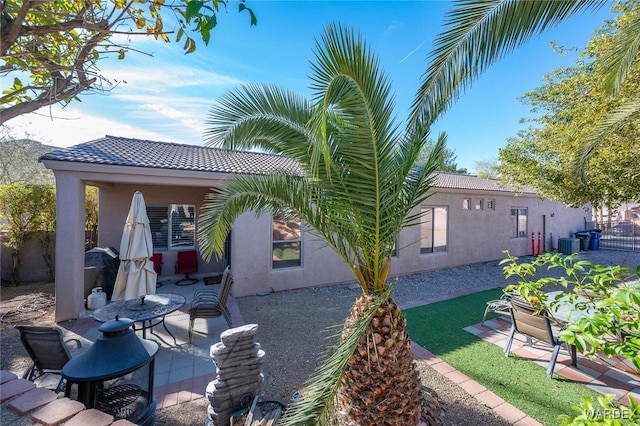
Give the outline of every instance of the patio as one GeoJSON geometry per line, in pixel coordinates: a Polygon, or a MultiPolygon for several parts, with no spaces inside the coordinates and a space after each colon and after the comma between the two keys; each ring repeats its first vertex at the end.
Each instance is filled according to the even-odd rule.
{"type": "MultiPolygon", "coordinates": [[[[209,355],[210,346],[220,340],[220,334],[229,327],[223,317],[196,320],[192,340],[189,344],[188,333],[189,317],[188,310],[195,290],[206,288],[218,291],[219,285],[205,285],[201,279],[193,285],[177,286],[171,281],[163,281],[163,286],[157,289],[157,294],[168,293],[184,295],[186,303],[181,309],[166,316],[165,324],[176,339],[175,345],[172,337],[160,326],[153,327],[153,333],[147,332],[147,337],[161,344],[155,360],[154,393],[157,400],[157,410],[180,403],[187,402],[204,397],[207,384],[215,378],[215,367],[209,355]]],[[[86,317],[60,325],[83,340],[83,347],[89,346],[99,335],[99,323],[89,316],[91,311],[87,311],[86,317]]],[[[230,296],[228,304],[232,314],[234,326],[244,324],[234,299],[230,296]]],[[[138,330],[137,335],[141,337],[142,333],[138,330]]]]}
{"type": "MultiPolygon", "coordinates": [[[[194,291],[204,288],[218,290],[219,285],[205,285],[202,280],[193,285],[177,286],[171,281],[164,281],[162,287],[158,288],[158,293],[171,293],[184,295],[188,302],[179,310],[165,317],[167,326],[175,336],[178,343],[174,345],[173,340],[162,327],[156,327],[148,337],[162,343],[156,359],[155,376],[155,395],[160,409],[203,398],[207,384],[215,378],[215,367],[209,355],[210,346],[219,341],[220,335],[228,327],[223,317],[197,320],[191,345],[188,340],[188,311],[194,291]]],[[[614,393],[617,399],[627,404],[629,394],[640,399],[640,377],[630,375],[584,357],[578,356],[578,369],[570,366],[570,357],[564,348],[560,352],[554,373],[564,378],[581,383],[599,393],[614,393]]],[[[476,324],[465,328],[466,331],[503,348],[510,330],[511,323],[509,319],[503,316],[486,321],[484,325],[476,324]]],[[[546,368],[552,349],[549,345],[534,342],[533,347],[527,346],[525,336],[516,334],[513,344],[512,353],[536,363],[546,368]]],[[[98,334],[98,322],[89,317],[78,320],[68,330],[88,341],[94,341],[98,334]]],[[[233,318],[233,325],[243,325],[244,321],[234,297],[230,297],[228,302],[233,318]]],[[[417,359],[427,360],[430,364],[435,360],[442,362],[427,350],[414,343],[413,350],[417,359]]],[[[503,400],[495,406],[500,406],[502,416],[510,410],[519,411],[503,400]]],[[[447,365],[442,373],[455,379],[460,373],[447,365]]],[[[490,406],[495,404],[490,401],[481,401],[490,406]]],[[[469,392],[477,398],[477,392],[469,392]]]]}

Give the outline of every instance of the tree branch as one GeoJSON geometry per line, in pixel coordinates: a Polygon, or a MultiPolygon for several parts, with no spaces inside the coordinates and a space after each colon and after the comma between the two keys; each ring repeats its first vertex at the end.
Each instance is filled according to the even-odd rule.
{"type": "Polygon", "coordinates": [[[2,0],[2,29],[1,54],[3,58],[6,53],[15,42],[20,34],[22,27],[22,23],[32,6],[32,5],[37,3],[36,1],[26,0],[23,4],[15,19],[10,15],[6,8],[6,4],[2,0]]]}

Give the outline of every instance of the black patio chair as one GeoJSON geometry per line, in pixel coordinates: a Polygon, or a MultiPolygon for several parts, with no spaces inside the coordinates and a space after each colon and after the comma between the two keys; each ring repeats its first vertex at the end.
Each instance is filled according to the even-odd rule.
{"type": "Polygon", "coordinates": [[[16,325],[13,327],[18,330],[20,334],[20,338],[26,350],[33,362],[23,374],[23,378],[32,381],[43,375],[49,373],[61,376],[55,391],[60,392],[64,387],[64,380],[60,373],[63,367],[72,357],[72,356],[67,344],[72,342],[76,344],[78,348],[82,347],[80,340],[76,339],[70,339],[64,340],[62,332],[59,328],[55,327],[16,325]]]}

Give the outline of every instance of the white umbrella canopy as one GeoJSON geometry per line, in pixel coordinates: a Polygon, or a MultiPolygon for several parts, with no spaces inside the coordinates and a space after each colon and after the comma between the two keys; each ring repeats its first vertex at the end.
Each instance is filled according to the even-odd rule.
{"type": "Polygon", "coordinates": [[[114,286],[111,300],[129,300],[144,297],[149,294],[155,294],[157,276],[150,258],[153,254],[153,246],[151,232],[144,199],[142,192],[136,191],[133,197],[132,202],[124,227],[120,248],[120,257],[121,261],[114,286]]]}

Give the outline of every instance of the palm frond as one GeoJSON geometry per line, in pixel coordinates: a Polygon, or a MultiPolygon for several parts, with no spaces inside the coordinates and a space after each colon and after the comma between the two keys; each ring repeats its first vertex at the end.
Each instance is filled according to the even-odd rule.
{"type": "Polygon", "coordinates": [[[215,255],[220,257],[223,252],[226,237],[236,219],[243,214],[251,211],[258,215],[265,211],[278,211],[283,209],[294,212],[296,216],[305,219],[313,216],[313,206],[314,200],[312,187],[303,177],[282,174],[238,176],[230,179],[223,188],[210,191],[205,197],[198,223],[199,230],[198,239],[203,258],[208,260],[215,255]]]}
{"type": "Polygon", "coordinates": [[[291,92],[274,86],[252,84],[233,89],[223,95],[211,108],[204,123],[209,126],[204,135],[206,144],[236,150],[259,148],[266,152],[286,155],[299,161],[303,167],[309,163],[308,154],[310,142],[314,139],[308,127],[312,109],[310,103],[302,97],[291,92]]]}
{"type": "Polygon", "coordinates": [[[445,16],[445,30],[436,37],[434,50],[428,56],[430,64],[423,77],[423,81],[413,102],[411,118],[412,122],[422,121],[429,125],[456,100],[473,81],[495,62],[536,35],[558,24],[573,15],[586,10],[596,10],[606,4],[607,0],[565,0],[543,1],[499,0],[460,0],[454,2],[454,6],[445,16]]]}
{"type": "MultiPolygon", "coordinates": [[[[437,176],[437,169],[442,162],[446,150],[447,134],[442,131],[439,135],[426,163],[422,166],[411,170],[403,186],[403,196],[407,202],[407,206],[408,212],[412,210],[423,203],[428,197],[432,195],[429,191],[432,187],[437,176]]],[[[408,226],[415,225],[421,216],[420,212],[417,216],[407,215],[403,221],[402,226],[408,226]]]]}
{"type": "Polygon", "coordinates": [[[290,404],[278,425],[287,426],[317,425],[321,426],[336,425],[334,417],[335,403],[335,396],[342,376],[352,355],[356,349],[361,338],[367,331],[376,312],[381,305],[388,300],[397,283],[396,279],[386,290],[375,299],[367,311],[365,316],[344,331],[338,343],[326,352],[326,358],[308,380],[302,392],[302,400],[290,404]]]}
{"type": "Polygon", "coordinates": [[[590,132],[585,141],[581,145],[576,154],[573,165],[582,180],[588,159],[601,143],[607,139],[611,134],[624,127],[627,123],[640,117],[640,98],[635,98],[617,108],[606,117],[590,132]]]}
{"type": "Polygon", "coordinates": [[[380,68],[379,61],[359,35],[339,25],[329,25],[317,45],[312,71],[312,88],[315,92],[314,101],[317,107],[312,124],[318,144],[315,148],[323,151],[316,156],[324,159],[325,166],[316,177],[325,176],[321,184],[322,190],[337,209],[349,214],[349,221],[339,223],[335,231],[352,237],[350,246],[355,259],[375,259],[374,263],[383,263],[387,256],[380,251],[380,247],[393,247],[381,234],[382,224],[394,208],[398,206],[397,197],[389,188],[396,188],[396,194],[400,192],[402,180],[398,172],[400,168],[395,160],[396,147],[401,138],[398,125],[393,118],[395,104],[388,79],[380,68]]]}
{"type": "Polygon", "coordinates": [[[634,62],[637,61],[640,50],[640,13],[631,13],[625,22],[624,26],[620,27],[619,32],[613,45],[607,56],[601,59],[608,71],[605,80],[605,89],[616,94],[619,90],[634,62]]]}

